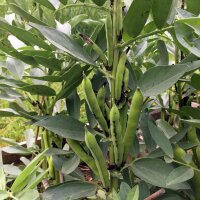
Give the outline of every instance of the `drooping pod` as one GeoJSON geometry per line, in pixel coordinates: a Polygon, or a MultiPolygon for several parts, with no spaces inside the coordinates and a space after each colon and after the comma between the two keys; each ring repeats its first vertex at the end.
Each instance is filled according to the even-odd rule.
{"type": "Polygon", "coordinates": [[[124,149],[122,133],[121,132],[120,115],[119,111],[116,105],[113,105],[113,106],[110,112],[110,123],[111,139],[113,146],[114,150],[114,154],[115,164],[119,167],[121,165],[123,158],[123,153],[124,149]]]}
{"type": "Polygon", "coordinates": [[[120,57],[119,62],[117,68],[116,76],[115,81],[115,100],[118,101],[120,100],[122,91],[123,82],[123,78],[125,69],[125,65],[127,58],[127,56],[125,52],[123,52],[120,57]]]}
{"type": "Polygon", "coordinates": [[[90,151],[94,159],[98,170],[99,176],[102,182],[103,185],[107,190],[110,186],[109,173],[107,169],[106,162],[103,153],[100,148],[98,144],[94,135],[89,132],[88,131],[85,135],[85,140],[86,144],[90,151]]]}
{"type": "MultiPolygon", "coordinates": [[[[188,164],[185,160],[187,154],[186,153],[183,149],[176,144],[174,147],[174,159],[185,164],[187,164],[194,168],[198,168],[193,161],[193,160],[188,164]]],[[[196,198],[197,199],[199,200],[200,198],[199,187],[200,189],[200,172],[195,170],[194,171],[194,175],[192,179],[192,180],[194,186],[196,198]]]]}
{"type": "Polygon", "coordinates": [[[71,139],[67,139],[67,142],[70,147],[80,159],[81,160],[87,164],[96,176],[99,176],[97,167],[95,161],[91,156],[87,154],[80,144],[76,141],[71,139]]]}
{"type": "Polygon", "coordinates": [[[124,105],[120,110],[120,120],[121,126],[122,132],[121,130],[122,136],[123,137],[124,137],[126,129],[128,116],[128,107],[127,103],[125,104],[124,105]]]}
{"type": "Polygon", "coordinates": [[[89,37],[81,33],[82,34],[79,34],[84,41],[89,45],[91,45],[92,49],[97,53],[99,57],[102,61],[105,66],[107,66],[107,60],[105,55],[104,54],[104,53],[100,47],[89,37]]]}
{"type": "Polygon", "coordinates": [[[123,79],[123,91],[126,92],[128,88],[129,80],[129,69],[127,68],[125,68],[123,79]]]}
{"type": "Polygon", "coordinates": [[[136,136],[136,133],[139,121],[140,114],[142,109],[143,101],[143,96],[140,90],[140,89],[137,88],[134,94],[131,102],[129,114],[128,119],[127,126],[124,138],[124,152],[123,161],[127,161],[126,160],[129,154],[131,148],[133,144],[134,140],[136,136]]]}
{"type": "Polygon", "coordinates": [[[107,133],[109,132],[107,123],[104,117],[99,105],[96,97],[93,90],[91,82],[87,77],[84,77],[82,84],[83,85],[83,89],[85,94],[86,100],[88,104],[91,111],[94,115],[102,129],[107,133]]]}
{"type": "Polygon", "coordinates": [[[110,109],[108,105],[106,104],[108,103],[103,104],[105,105],[105,116],[108,122],[109,120],[110,122],[110,109]]]}
{"type": "Polygon", "coordinates": [[[105,92],[106,94],[105,88],[103,85],[99,90],[97,94],[97,100],[100,108],[104,116],[105,112],[105,108],[104,104],[105,100],[105,92]]]}
{"type": "Polygon", "coordinates": [[[109,67],[112,66],[113,62],[113,30],[112,23],[112,19],[110,14],[108,14],[106,18],[106,24],[105,22],[106,31],[107,45],[107,49],[108,65],[109,67]]]}
{"type": "Polygon", "coordinates": [[[188,140],[193,143],[199,145],[197,146],[192,148],[193,152],[196,157],[196,161],[197,161],[199,165],[200,163],[200,142],[196,132],[196,128],[195,127],[191,127],[188,131],[187,136],[188,140]]]}

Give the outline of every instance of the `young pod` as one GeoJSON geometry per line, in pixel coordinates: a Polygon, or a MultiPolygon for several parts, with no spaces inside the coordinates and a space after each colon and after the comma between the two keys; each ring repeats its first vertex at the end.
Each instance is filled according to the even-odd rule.
{"type": "Polygon", "coordinates": [[[83,84],[83,89],[85,94],[86,100],[92,113],[96,116],[95,117],[97,120],[102,129],[107,133],[108,133],[109,129],[108,131],[108,126],[106,121],[101,110],[96,97],[92,88],[92,85],[90,80],[86,77],[85,77],[82,84],[83,84]]]}
{"type": "Polygon", "coordinates": [[[105,96],[106,90],[105,92],[105,87],[104,86],[100,88],[97,94],[97,100],[100,108],[104,116],[105,112],[105,108],[104,104],[105,100],[105,96]]]}
{"type": "Polygon", "coordinates": [[[102,182],[104,187],[107,189],[109,188],[110,184],[109,177],[109,173],[107,169],[106,162],[103,153],[100,148],[98,144],[94,135],[89,132],[88,131],[85,135],[85,140],[86,144],[90,151],[94,159],[98,170],[99,176],[102,182]]]}
{"type": "Polygon", "coordinates": [[[91,45],[92,49],[97,53],[99,57],[103,62],[104,65],[107,66],[107,60],[105,55],[104,54],[104,53],[100,47],[89,37],[81,33],[80,35],[83,40],[89,45],[91,45]]]}
{"type": "Polygon", "coordinates": [[[106,25],[106,32],[107,46],[107,50],[108,62],[108,66],[112,66],[113,62],[113,30],[112,23],[112,19],[110,14],[108,14],[106,20],[105,27],[106,25]]]}
{"type": "Polygon", "coordinates": [[[188,140],[193,143],[195,144],[199,144],[198,145],[197,147],[193,147],[192,149],[195,156],[196,156],[196,160],[200,165],[200,142],[196,132],[196,128],[195,127],[191,127],[188,132],[187,135],[188,140]]]}
{"type": "Polygon", "coordinates": [[[123,22],[123,18],[122,9],[123,11],[122,6],[122,1],[121,0],[117,0],[116,4],[117,3],[118,4],[117,7],[117,33],[118,35],[122,34],[123,22]]]}
{"type": "Polygon", "coordinates": [[[128,88],[129,80],[129,69],[127,68],[125,68],[123,80],[123,91],[126,92],[128,88]]]}
{"type": "Polygon", "coordinates": [[[120,100],[122,91],[123,81],[123,77],[125,69],[125,65],[127,58],[127,56],[125,52],[123,52],[120,57],[119,63],[118,63],[116,75],[115,82],[115,100],[118,101],[120,100]]]}
{"type": "Polygon", "coordinates": [[[128,119],[127,126],[124,138],[124,154],[123,159],[125,162],[129,154],[131,148],[133,144],[134,140],[136,136],[136,133],[139,121],[140,114],[142,109],[143,101],[143,96],[140,90],[141,89],[136,89],[136,90],[133,96],[131,103],[128,119]]]}
{"type": "Polygon", "coordinates": [[[122,137],[124,137],[126,129],[128,116],[127,114],[128,112],[128,107],[127,102],[120,110],[120,119],[121,127],[122,131],[121,129],[122,137]]]}
{"type": "MultiPolygon", "coordinates": [[[[182,148],[177,145],[175,145],[174,150],[174,159],[185,164],[187,164],[194,168],[198,168],[193,161],[193,160],[188,164],[185,160],[187,154],[186,153],[182,148]]],[[[199,200],[200,198],[199,187],[200,189],[200,172],[195,170],[194,171],[194,175],[192,179],[192,180],[194,187],[196,200],[197,199],[199,200]]]]}
{"type": "Polygon", "coordinates": [[[116,105],[114,105],[111,110],[110,113],[110,123],[111,139],[113,146],[114,150],[114,154],[115,164],[118,166],[120,166],[122,162],[123,158],[123,152],[124,148],[122,135],[121,132],[120,115],[119,111],[116,105]]]}
{"type": "Polygon", "coordinates": [[[67,142],[70,147],[80,159],[81,160],[87,164],[96,176],[99,176],[97,167],[95,161],[92,157],[87,154],[80,144],[76,141],[71,139],[67,139],[67,142]]]}
{"type": "Polygon", "coordinates": [[[105,116],[108,122],[109,120],[110,122],[110,109],[108,105],[106,104],[108,103],[103,104],[105,105],[105,116]]]}

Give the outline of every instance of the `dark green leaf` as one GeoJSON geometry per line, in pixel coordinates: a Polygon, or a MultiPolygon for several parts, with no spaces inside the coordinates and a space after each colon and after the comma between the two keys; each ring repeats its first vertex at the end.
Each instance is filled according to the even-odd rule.
{"type": "Polygon", "coordinates": [[[82,47],[68,36],[65,34],[57,30],[47,26],[43,26],[38,24],[32,23],[29,24],[32,26],[42,33],[44,37],[48,40],[55,46],[59,49],[64,50],[62,51],[66,52],[75,58],[84,62],[91,65],[96,65],[95,63],[89,55],[84,51],[82,47]]]}
{"type": "Polygon", "coordinates": [[[188,19],[183,19],[176,22],[175,25],[175,30],[177,39],[179,43],[191,53],[198,57],[200,57],[200,49],[199,44],[200,46],[200,41],[198,37],[199,36],[195,34],[195,31],[198,35],[200,31],[200,20],[197,18],[186,18],[188,19]]]}
{"type": "Polygon", "coordinates": [[[198,74],[193,74],[191,78],[191,84],[195,89],[200,90],[200,83],[199,85],[200,81],[200,75],[198,74]]]}
{"type": "Polygon", "coordinates": [[[151,135],[154,140],[160,147],[169,157],[173,157],[173,150],[170,142],[163,132],[155,125],[154,124],[152,121],[148,121],[148,124],[151,135]]]}
{"type": "Polygon", "coordinates": [[[64,200],[68,199],[72,200],[81,199],[85,197],[92,196],[94,195],[97,189],[97,186],[94,184],[89,183],[85,182],[75,181],[69,181],[71,182],[67,182],[50,187],[43,193],[43,196],[44,200],[56,200],[54,199],[60,200],[64,200]]]}
{"type": "Polygon", "coordinates": [[[4,108],[6,109],[0,109],[0,116],[3,117],[8,117],[19,116],[19,115],[15,110],[8,108],[4,108]]]}
{"type": "Polygon", "coordinates": [[[200,1],[198,0],[186,0],[187,10],[192,13],[196,15],[199,15],[200,13],[200,1]]]}
{"type": "Polygon", "coordinates": [[[24,91],[28,92],[34,95],[49,96],[54,96],[56,95],[55,91],[51,88],[47,86],[43,85],[29,85],[27,86],[21,87],[20,89],[24,91]]]}
{"type": "Polygon", "coordinates": [[[19,7],[18,5],[11,3],[10,2],[9,6],[13,12],[19,15],[26,20],[30,22],[37,23],[37,24],[46,25],[45,23],[32,16],[32,15],[27,12],[19,7]]]}
{"type": "Polygon", "coordinates": [[[166,187],[166,182],[167,178],[173,169],[173,167],[172,167],[164,162],[164,161],[158,159],[144,158],[142,159],[141,159],[134,161],[132,165],[132,169],[135,175],[146,182],[159,187],[166,187]]]}
{"type": "Polygon", "coordinates": [[[62,80],[60,76],[54,76],[48,75],[50,76],[40,76],[42,77],[38,76],[39,77],[35,76],[23,76],[25,77],[34,79],[39,80],[51,82],[62,82],[62,80]]]}
{"type": "Polygon", "coordinates": [[[182,111],[185,115],[186,116],[190,116],[195,119],[200,119],[200,109],[199,108],[195,108],[188,106],[183,106],[181,109],[181,113],[182,111]]]}
{"type": "Polygon", "coordinates": [[[156,121],[157,125],[163,132],[168,139],[169,139],[176,135],[177,133],[174,129],[169,123],[162,119],[156,121]]]}
{"type": "Polygon", "coordinates": [[[29,31],[27,31],[21,28],[17,28],[19,27],[9,25],[4,19],[0,19],[0,28],[4,29],[11,33],[11,34],[15,36],[20,40],[28,44],[36,45],[47,50],[51,50],[51,47],[40,38],[33,34],[29,31]]]}
{"type": "Polygon", "coordinates": [[[105,0],[92,0],[95,4],[99,6],[103,6],[103,4],[107,1],[105,0]]]}
{"type": "Polygon", "coordinates": [[[71,173],[77,168],[80,163],[80,160],[78,156],[76,155],[73,156],[69,158],[63,163],[61,171],[63,171],[61,172],[65,174],[69,174],[71,173]]]}
{"type": "Polygon", "coordinates": [[[139,159],[133,162],[132,167],[132,169],[135,175],[139,177],[141,179],[155,186],[173,189],[174,190],[184,189],[188,189],[191,187],[186,183],[184,182],[171,185],[168,185],[167,187],[167,180],[172,171],[174,170],[172,166],[168,164],[167,164],[162,160],[158,159],[146,158],[141,158],[143,159],[139,159]]]}
{"type": "Polygon", "coordinates": [[[124,30],[129,36],[134,37],[138,36],[142,30],[148,18],[151,8],[152,4],[152,0],[134,0],[131,5],[124,19],[124,30]]]}
{"type": "Polygon", "coordinates": [[[165,66],[159,66],[151,68],[144,73],[141,77],[139,81],[139,84],[140,88],[145,96],[152,96],[157,95],[163,92],[169,88],[181,78],[187,70],[188,68],[188,66],[183,64],[184,65],[165,66]],[[155,75],[156,73],[156,77],[155,75]]]}
{"type": "Polygon", "coordinates": [[[163,27],[165,24],[167,20],[170,13],[173,1],[174,0],[153,0],[152,11],[154,21],[156,25],[159,29],[163,28],[163,27]]]}
{"type": "Polygon", "coordinates": [[[194,172],[191,168],[183,166],[179,167],[173,170],[169,175],[166,181],[167,185],[168,186],[183,182],[184,182],[190,179],[194,176],[194,172]]]}
{"type": "Polygon", "coordinates": [[[35,1],[49,9],[55,11],[55,7],[47,0],[35,0],[35,1]]]}
{"type": "Polygon", "coordinates": [[[167,48],[165,42],[162,40],[158,40],[157,44],[160,56],[160,58],[157,64],[158,65],[168,65],[169,63],[169,56],[167,48]]]}
{"type": "Polygon", "coordinates": [[[55,71],[59,71],[61,68],[62,61],[59,60],[55,58],[47,58],[40,56],[34,56],[35,61],[39,64],[44,66],[55,71]]]}
{"type": "Polygon", "coordinates": [[[142,131],[146,147],[151,151],[156,149],[156,145],[154,141],[151,136],[148,125],[149,115],[148,113],[142,112],[141,117],[140,123],[140,127],[142,131]]]}
{"type": "Polygon", "coordinates": [[[67,110],[69,114],[70,115],[75,118],[78,119],[80,118],[80,108],[81,104],[79,94],[78,96],[77,91],[74,91],[72,94],[67,97],[66,102],[67,110]]]}
{"type": "Polygon", "coordinates": [[[55,116],[53,116],[47,117],[35,123],[35,125],[41,126],[45,128],[50,131],[54,132],[54,133],[59,135],[65,138],[69,138],[80,141],[84,141],[85,135],[85,133],[84,124],[77,120],[69,116],[59,115],[55,116]]]}

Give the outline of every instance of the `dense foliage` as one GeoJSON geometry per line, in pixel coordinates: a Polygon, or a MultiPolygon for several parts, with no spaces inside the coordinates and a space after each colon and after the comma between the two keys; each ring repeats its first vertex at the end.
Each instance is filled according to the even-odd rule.
{"type": "Polygon", "coordinates": [[[33,132],[32,128],[26,131],[27,148],[21,146],[13,140],[1,137],[0,140],[10,145],[1,149],[5,152],[25,156],[21,158],[22,164],[17,166],[3,164],[0,150],[0,199],[27,199],[64,200],[71,199],[146,200],[154,199],[167,200],[200,200],[200,111],[199,107],[200,99],[199,95],[200,87],[200,47],[199,43],[200,29],[200,4],[198,0],[128,0],[124,2],[120,0],[80,0],[76,1],[68,0],[0,0],[0,16],[0,57],[1,61],[0,88],[0,99],[8,102],[9,107],[0,109],[0,117],[22,117],[27,124],[36,127],[33,132]]]}

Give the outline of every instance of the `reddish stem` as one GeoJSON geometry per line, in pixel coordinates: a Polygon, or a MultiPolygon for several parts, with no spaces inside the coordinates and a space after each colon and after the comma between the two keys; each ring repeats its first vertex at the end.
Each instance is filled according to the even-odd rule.
{"type": "Polygon", "coordinates": [[[157,191],[148,197],[143,200],[153,200],[159,197],[164,194],[165,194],[165,189],[161,188],[161,189],[157,191]]]}

